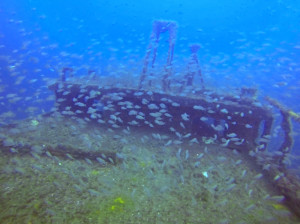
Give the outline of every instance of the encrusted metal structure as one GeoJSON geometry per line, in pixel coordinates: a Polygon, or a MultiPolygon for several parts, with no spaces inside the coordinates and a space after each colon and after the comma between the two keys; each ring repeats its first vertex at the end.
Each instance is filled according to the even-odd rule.
{"type": "MultiPolygon", "coordinates": [[[[56,94],[58,110],[64,114],[72,116],[76,116],[89,118],[92,122],[103,121],[108,125],[116,128],[121,127],[133,126],[143,128],[148,128],[154,131],[167,132],[177,134],[180,141],[181,136],[188,135],[190,139],[197,138],[200,142],[202,137],[214,139],[216,142],[225,143],[227,147],[243,150],[249,150],[255,148],[257,144],[256,139],[260,137],[270,135],[273,119],[271,111],[267,108],[262,106],[255,100],[251,98],[241,96],[237,97],[230,95],[222,95],[206,90],[200,90],[188,96],[179,96],[160,92],[156,92],[140,89],[116,88],[109,88],[64,81],[66,82],[58,82],[50,87],[56,94]],[[234,133],[234,138],[228,141],[229,137],[234,133]],[[225,138],[228,142],[223,142],[225,138]]],[[[260,149],[265,150],[265,141],[260,149]]]]}
{"type": "MultiPolygon", "coordinates": [[[[147,76],[153,77],[153,71],[150,72],[150,74],[147,74],[148,70],[148,66],[150,58],[152,59],[151,61],[150,68],[154,69],[154,66],[156,59],[160,36],[163,33],[168,31],[169,33],[169,43],[168,54],[166,64],[164,68],[164,73],[162,81],[162,85],[164,90],[165,91],[169,90],[170,86],[170,82],[169,78],[172,72],[172,64],[174,52],[176,33],[177,29],[177,25],[176,22],[172,21],[157,20],[153,22],[153,27],[148,48],[147,49],[146,55],[144,60],[144,64],[139,84],[139,88],[143,88],[142,87],[147,76]],[[151,56],[152,53],[152,58],[151,56]]],[[[151,78],[148,83],[148,85],[152,86],[151,80],[151,78]]]]}

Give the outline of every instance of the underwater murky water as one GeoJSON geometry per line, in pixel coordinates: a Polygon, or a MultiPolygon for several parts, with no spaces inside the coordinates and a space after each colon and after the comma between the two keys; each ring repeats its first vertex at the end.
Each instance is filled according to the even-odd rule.
{"type": "Polygon", "coordinates": [[[300,1],[291,0],[263,1],[250,0],[154,1],[106,0],[88,1],[64,0],[38,1],[0,0],[0,223],[92,223],[133,224],[138,223],[195,224],[300,223],[300,155],[297,149],[300,144],[300,127],[299,30],[300,1]]]}

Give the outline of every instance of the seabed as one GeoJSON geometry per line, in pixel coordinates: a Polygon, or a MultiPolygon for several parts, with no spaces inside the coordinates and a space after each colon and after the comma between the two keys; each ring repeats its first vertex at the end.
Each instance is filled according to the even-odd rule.
{"type": "Polygon", "coordinates": [[[2,141],[0,161],[1,171],[0,176],[1,186],[0,223],[151,223],[269,223],[299,223],[299,219],[282,203],[283,198],[266,176],[263,170],[250,159],[248,153],[230,149],[213,142],[203,142],[195,143],[184,140],[178,146],[174,136],[133,127],[124,129],[112,128],[88,122],[83,119],[66,117],[57,112],[23,121],[1,128],[0,135],[2,141]]]}

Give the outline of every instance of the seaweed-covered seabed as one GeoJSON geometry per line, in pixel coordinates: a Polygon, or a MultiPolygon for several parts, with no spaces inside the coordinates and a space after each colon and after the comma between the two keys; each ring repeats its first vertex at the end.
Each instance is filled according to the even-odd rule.
{"type": "Polygon", "coordinates": [[[168,136],[154,131],[155,135],[151,132],[144,130],[124,129],[111,129],[88,123],[83,120],[65,118],[58,115],[53,115],[30,120],[22,121],[10,127],[1,127],[0,136],[5,146],[0,152],[0,164],[1,168],[0,181],[1,186],[0,217],[0,223],[187,223],[299,223],[298,219],[289,212],[287,208],[278,201],[278,194],[263,176],[259,175],[262,171],[251,162],[245,155],[214,144],[195,143],[191,145],[187,142],[177,145],[167,143],[175,136],[168,136]],[[120,158],[119,162],[103,164],[96,161],[81,159],[74,159],[69,155],[56,157],[47,152],[47,157],[40,154],[49,146],[53,148],[67,146],[83,152],[116,152],[120,158]],[[28,153],[22,154],[21,150],[27,150],[28,153]]]}

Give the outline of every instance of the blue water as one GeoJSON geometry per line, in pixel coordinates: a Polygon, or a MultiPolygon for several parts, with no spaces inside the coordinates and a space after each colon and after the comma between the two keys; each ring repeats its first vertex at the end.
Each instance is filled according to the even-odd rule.
{"type": "MultiPolygon", "coordinates": [[[[264,218],[264,213],[259,214],[255,211],[266,211],[288,219],[283,208],[276,204],[260,206],[260,200],[267,199],[265,192],[259,188],[260,178],[275,183],[274,177],[265,175],[267,169],[258,172],[251,167],[240,171],[238,166],[248,162],[237,158],[239,154],[231,149],[230,154],[214,145],[202,148],[194,159],[199,149],[195,143],[195,151],[171,145],[173,151],[166,150],[174,139],[161,139],[160,133],[153,133],[148,137],[131,134],[128,127],[123,134],[128,134],[129,144],[126,136],[117,144],[118,135],[114,135],[113,140],[108,138],[110,129],[83,129],[80,125],[76,128],[71,121],[61,124],[59,118],[51,125],[51,117],[46,118],[44,123],[38,115],[53,111],[55,107],[54,93],[47,86],[59,77],[62,69],[66,67],[73,69],[75,78],[84,76],[92,69],[99,77],[133,76],[136,81],[141,74],[147,49],[149,44],[153,21],[158,20],[174,21],[177,25],[172,78],[179,82],[178,77],[185,75],[190,57],[189,44],[199,43],[201,47],[197,55],[200,63],[205,87],[219,92],[234,93],[237,88],[249,87],[258,89],[258,100],[264,105],[269,105],[264,97],[269,96],[300,115],[300,0],[196,0],[192,1],[172,0],[84,0],[0,0],[0,140],[5,139],[2,155],[9,151],[7,158],[1,158],[3,205],[1,220],[14,218],[5,216],[16,213],[17,220],[23,219],[23,213],[32,210],[28,216],[36,217],[36,211],[44,211],[35,218],[47,217],[54,223],[61,223],[53,220],[62,212],[69,215],[75,213],[82,218],[88,218],[90,213],[101,224],[99,205],[104,202],[113,209],[110,199],[114,203],[122,201],[122,195],[113,196],[109,194],[116,176],[116,192],[124,188],[142,209],[148,207],[156,211],[156,205],[161,204],[160,197],[164,200],[169,197],[167,188],[172,189],[170,201],[173,206],[173,191],[182,192],[174,210],[168,208],[182,217],[187,216],[191,205],[194,217],[207,211],[199,209],[196,199],[205,207],[202,195],[193,198],[196,191],[202,192],[203,185],[217,183],[228,191],[229,203],[220,202],[221,212],[218,216],[228,215],[221,223],[229,223],[229,215],[237,212],[234,206],[244,209],[242,215],[264,218]],[[34,143],[31,148],[44,148],[44,144],[37,146],[42,141],[51,146],[58,144],[64,136],[65,145],[72,144],[78,147],[81,140],[85,150],[97,150],[97,147],[112,148],[125,145],[122,159],[127,161],[123,164],[118,165],[113,169],[102,169],[90,161],[83,165],[74,161],[71,155],[56,161],[47,150],[47,156],[41,159],[35,152],[21,159],[23,155],[15,152],[21,151],[27,140],[34,143]],[[64,207],[56,207],[41,197],[42,202],[28,201],[26,196],[36,198],[38,194],[33,195],[34,191],[40,192],[50,192],[45,198],[61,199],[60,204],[64,207]],[[17,140],[17,148],[10,148],[12,140],[9,135],[13,136],[28,131],[29,135],[17,140]],[[4,126],[26,118],[30,119],[19,124],[21,132],[12,126],[4,126]],[[93,181],[100,171],[108,175],[101,179],[93,181]],[[192,195],[191,203],[184,204],[185,194],[192,195]],[[70,198],[74,198],[69,207],[70,214],[64,209],[70,198]],[[221,170],[224,164],[230,165],[230,173],[221,170]],[[220,180],[214,179],[216,169],[220,174],[220,180]],[[146,203],[151,199],[151,193],[157,204],[146,203]],[[246,194],[242,197],[243,205],[238,201],[241,192],[246,194]],[[184,208],[187,212],[179,213],[176,208],[184,208]],[[67,128],[71,129],[71,136],[65,134],[67,128]],[[103,195],[109,196],[108,202],[102,199],[103,195]],[[251,210],[255,207],[259,209],[263,206],[265,210],[251,210]],[[151,178],[161,178],[157,183],[151,178]],[[158,145],[153,144],[152,140],[158,140],[158,145]],[[152,154],[155,147],[158,156],[152,154]],[[86,200],[84,204],[78,204],[80,200],[86,200]],[[36,178],[37,182],[32,181],[29,177],[36,178]],[[52,195],[62,189],[59,195],[52,195]],[[74,210],[75,203],[80,210],[74,210]],[[195,168],[203,169],[202,174],[195,168]],[[68,186],[71,177],[72,187],[68,186]],[[205,159],[199,160],[205,153],[205,159]],[[168,172],[161,170],[165,166],[168,172]],[[45,190],[48,185],[54,187],[45,190]],[[207,179],[207,172],[212,179],[207,179]],[[133,189],[130,182],[135,182],[133,189]],[[144,194],[149,198],[144,201],[144,194]],[[239,190],[231,192],[234,187],[239,190]],[[91,203],[85,203],[92,198],[91,203]],[[175,177],[181,178],[177,182],[175,177]],[[164,160],[158,162],[157,158],[164,160]],[[232,209],[227,212],[227,207],[232,209]]],[[[268,151],[276,151],[282,141],[281,118],[278,109],[272,108],[275,120],[272,131],[273,138],[268,147],[268,151]]],[[[169,36],[166,32],[161,34],[155,66],[160,69],[166,64],[169,36]]],[[[300,125],[292,119],[294,144],[291,154],[291,159],[300,156],[300,125]]],[[[104,113],[106,105],[100,100],[95,100],[95,109],[98,114],[104,113]]],[[[293,174],[300,174],[299,160],[293,160],[290,169],[297,170],[293,174]]],[[[148,213],[148,209],[142,210],[141,215],[131,208],[136,213],[133,217],[155,214],[159,217],[159,213],[148,213]]],[[[118,113],[109,119],[116,121],[118,113]]],[[[221,191],[217,192],[213,186],[213,194],[218,195],[221,191]]],[[[103,162],[99,156],[98,163],[103,162]]],[[[265,163],[264,168],[271,165],[265,163]]]]}
{"type": "MultiPolygon", "coordinates": [[[[185,69],[189,53],[188,47],[190,43],[198,43],[202,46],[198,55],[206,85],[221,88],[247,86],[259,88],[261,98],[267,95],[273,97],[296,112],[300,111],[298,103],[300,96],[299,91],[300,29],[299,25],[300,1],[248,1],[244,0],[226,1],[202,1],[198,2],[172,1],[73,1],[25,1],[5,0],[0,2],[0,23],[1,31],[0,41],[1,45],[0,54],[6,60],[1,60],[1,111],[13,111],[18,119],[31,115],[33,111],[24,114],[24,109],[30,106],[37,107],[36,114],[49,110],[53,104],[42,101],[52,93],[46,89],[45,79],[58,77],[60,69],[65,66],[74,67],[76,75],[84,75],[89,67],[99,74],[109,76],[111,72],[118,72],[126,69],[140,72],[152,27],[152,22],[156,19],[172,20],[177,22],[178,26],[174,57],[174,67],[180,71],[185,69]],[[10,103],[5,95],[14,94],[22,98],[31,98],[26,100],[20,100],[16,103],[10,103]],[[19,76],[24,76],[22,82],[15,84],[19,76]],[[118,67],[116,71],[112,71],[111,67],[118,67]]],[[[163,34],[158,56],[158,63],[164,63],[168,38],[167,34],[163,34]]],[[[295,124],[295,133],[299,133],[299,125],[295,124]]]]}
{"type": "MultiPolygon", "coordinates": [[[[189,43],[198,43],[202,46],[198,55],[201,65],[204,81],[207,86],[219,89],[246,86],[258,88],[261,100],[266,96],[271,96],[299,114],[300,84],[299,72],[300,50],[300,2],[296,0],[279,1],[237,0],[173,1],[100,1],[85,0],[45,1],[34,0],[30,1],[2,0],[0,4],[0,50],[1,60],[0,103],[1,113],[12,112],[15,116],[2,118],[2,123],[49,111],[53,106],[53,101],[43,100],[53,94],[47,89],[46,81],[50,78],[57,78],[62,67],[67,66],[75,69],[75,75],[84,75],[90,67],[98,74],[105,76],[127,70],[139,73],[141,70],[152,27],[152,22],[157,19],[174,20],[178,25],[174,57],[174,71],[185,71],[189,54],[189,43]],[[10,97],[6,94],[16,94],[10,97]],[[27,109],[34,106],[34,110],[27,109]],[[14,102],[15,97],[20,98],[14,102]]],[[[158,54],[157,63],[165,64],[168,36],[163,33],[158,54]]],[[[298,137],[300,129],[299,124],[294,123],[295,149],[299,147],[298,137]]]]}

